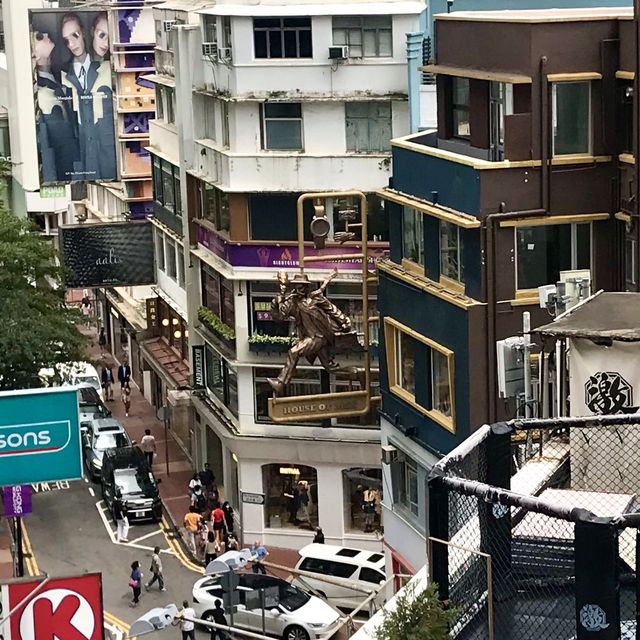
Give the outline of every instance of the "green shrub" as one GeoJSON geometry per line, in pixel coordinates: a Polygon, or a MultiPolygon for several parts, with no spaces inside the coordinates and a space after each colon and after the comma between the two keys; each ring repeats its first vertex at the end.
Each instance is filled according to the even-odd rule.
{"type": "Polygon", "coordinates": [[[200,306],[198,310],[198,317],[201,322],[211,330],[226,340],[231,340],[235,339],[235,329],[226,324],[214,313],[204,306],[200,306]]]}
{"type": "Polygon", "coordinates": [[[282,344],[289,345],[292,341],[292,337],[288,336],[273,336],[265,334],[257,333],[252,333],[249,337],[248,342],[251,344],[282,344]]]}

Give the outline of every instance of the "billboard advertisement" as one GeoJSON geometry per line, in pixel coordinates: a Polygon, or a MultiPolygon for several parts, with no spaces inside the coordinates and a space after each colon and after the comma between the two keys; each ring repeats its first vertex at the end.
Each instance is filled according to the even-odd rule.
{"type": "Polygon", "coordinates": [[[45,482],[83,478],[82,458],[77,390],[73,387],[34,389],[0,392],[0,486],[24,485],[45,482]]]}
{"type": "Polygon", "coordinates": [[[4,640],[35,640],[39,638],[45,639],[74,640],[102,640],[104,627],[101,576],[97,572],[77,576],[51,578],[43,585],[46,576],[33,579],[11,581],[1,587],[2,611],[13,613],[0,627],[0,633],[4,640]]]}
{"type": "Polygon", "coordinates": [[[87,288],[109,286],[129,286],[155,283],[154,254],[152,224],[147,221],[133,222],[61,226],[59,230],[60,248],[63,263],[70,271],[66,281],[67,288],[87,288]]]}
{"type": "Polygon", "coordinates": [[[111,181],[117,179],[115,127],[108,18],[106,11],[79,10],[71,12],[40,10],[32,10],[29,14],[32,65],[34,76],[34,91],[37,139],[41,184],[81,181],[111,181]]]}

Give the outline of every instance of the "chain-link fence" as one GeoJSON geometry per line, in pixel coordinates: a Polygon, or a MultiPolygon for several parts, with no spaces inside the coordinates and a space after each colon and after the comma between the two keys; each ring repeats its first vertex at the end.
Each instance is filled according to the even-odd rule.
{"type": "Polygon", "coordinates": [[[636,570],[638,529],[640,525],[640,468],[634,461],[640,444],[640,425],[637,416],[602,416],[546,420],[520,420],[483,427],[433,468],[429,483],[430,577],[439,584],[440,596],[457,610],[450,637],[468,640],[553,640],[635,638],[638,609],[636,570]],[[520,448],[533,445],[533,455],[527,455],[520,448]]]}

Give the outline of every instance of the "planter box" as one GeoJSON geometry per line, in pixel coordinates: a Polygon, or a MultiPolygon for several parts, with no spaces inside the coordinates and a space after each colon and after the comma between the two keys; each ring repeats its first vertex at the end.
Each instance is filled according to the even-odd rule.
{"type": "Polygon", "coordinates": [[[235,357],[236,349],[236,339],[226,339],[224,338],[207,324],[199,319],[199,328],[210,340],[215,345],[220,346],[222,350],[235,357]]]}
{"type": "Polygon", "coordinates": [[[291,344],[276,343],[253,343],[249,342],[249,351],[259,353],[259,352],[268,353],[285,353],[290,349],[291,344]]]}

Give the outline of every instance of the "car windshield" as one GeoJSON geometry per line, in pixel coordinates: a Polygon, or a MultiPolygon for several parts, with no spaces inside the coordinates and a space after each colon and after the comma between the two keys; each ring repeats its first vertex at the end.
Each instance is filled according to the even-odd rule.
{"type": "Polygon", "coordinates": [[[84,383],[89,384],[96,389],[101,389],[101,384],[98,378],[94,376],[78,376],[77,383],[81,384],[84,383]]]}
{"type": "Polygon", "coordinates": [[[129,445],[128,439],[124,433],[100,433],[95,438],[93,448],[98,451],[103,451],[109,449],[124,447],[129,445]]]}
{"type": "Polygon", "coordinates": [[[287,611],[294,611],[306,604],[311,597],[306,593],[289,584],[281,584],[279,594],[279,602],[287,611]]]}
{"type": "Polygon", "coordinates": [[[120,490],[123,496],[134,494],[143,494],[147,497],[154,497],[157,492],[155,481],[153,481],[151,473],[145,473],[140,470],[129,468],[127,469],[118,469],[114,470],[114,481],[116,485],[120,490]]]}

